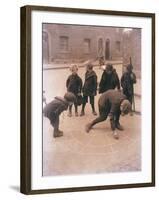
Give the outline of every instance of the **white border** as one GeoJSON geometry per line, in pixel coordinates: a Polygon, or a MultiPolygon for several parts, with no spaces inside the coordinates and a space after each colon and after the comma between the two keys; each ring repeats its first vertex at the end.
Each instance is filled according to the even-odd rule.
{"type": "Polygon", "coordinates": [[[31,35],[32,41],[32,61],[31,65],[32,69],[32,136],[32,153],[31,151],[32,159],[32,175],[31,179],[32,183],[32,189],[46,189],[61,188],[74,187],[89,186],[108,185],[140,183],[146,183],[151,182],[151,58],[151,19],[149,18],[116,16],[107,15],[85,14],[55,12],[36,11],[32,11],[32,25],[31,29],[32,31],[31,35]],[[91,25],[112,26],[129,27],[133,27],[142,28],[142,99],[142,172],[118,173],[95,175],[65,176],[47,177],[42,177],[42,123],[42,112],[41,114],[42,102],[41,94],[42,88],[42,62],[42,41],[41,43],[42,35],[42,23],[55,23],[70,24],[91,25]]]}

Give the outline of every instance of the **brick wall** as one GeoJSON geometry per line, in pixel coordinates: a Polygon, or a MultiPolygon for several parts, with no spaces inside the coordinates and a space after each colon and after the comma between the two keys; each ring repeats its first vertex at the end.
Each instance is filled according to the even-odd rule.
{"type": "Polygon", "coordinates": [[[140,71],[141,65],[141,29],[132,29],[125,31],[127,29],[112,27],[86,26],[72,25],[47,24],[43,24],[43,32],[46,32],[48,35],[48,41],[43,39],[43,51],[48,47],[48,53],[43,52],[43,57],[44,62],[48,63],[55,62],[84,62],[90,59],[95,60],[102,54],[106,61],[111,60],[123,60],[124,66],[130,62],[130,57],[134,66],[134,70],[140,71]],[[99,39],[102,39],[102,49],[99,54],[99,39]],[[109,47],[109,49],[105,50],[109,47]]]}

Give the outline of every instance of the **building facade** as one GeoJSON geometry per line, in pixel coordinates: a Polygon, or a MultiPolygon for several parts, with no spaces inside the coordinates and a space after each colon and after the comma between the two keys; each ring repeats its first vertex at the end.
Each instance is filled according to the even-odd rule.
{"type": "Polygon", "coordinates": [[[62,62],[62,63],[73,62],[84,62],[88,60],[97,60],[102,57],[106,61],[110,61],[119,60],[126,64],[130,63],[130,57],[135,69],[140,70],[141,62],[141,29],[131,29],[111,27],[95,26],[66,25],[60,24],[43,24],[43,57],[43,63],[62,62]]]}

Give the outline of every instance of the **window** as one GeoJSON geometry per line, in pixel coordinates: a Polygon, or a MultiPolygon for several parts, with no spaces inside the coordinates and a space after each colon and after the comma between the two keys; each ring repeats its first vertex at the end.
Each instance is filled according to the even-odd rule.
{"type": "Polygon", "coordinates": [[[116,41],[116,47],[117,51],[121,52],[120,51],[120,41],[116,41]]]}
{"type": "Polygon", "coordinates": [[[63,51],[68,51],[68,42],[69,38],[66,36],[60,36],[60,50],[63,51]]]}
{"type": "Polygon", "coordinates": [[[87,38],[85,39],[84,40],[84,53],[90,53],[90,48],[91,40],[87,38]]]}

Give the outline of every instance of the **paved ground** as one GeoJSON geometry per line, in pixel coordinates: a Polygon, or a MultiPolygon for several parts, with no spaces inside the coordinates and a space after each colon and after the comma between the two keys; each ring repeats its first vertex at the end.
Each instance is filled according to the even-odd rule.
{"type": "MultiPolygon", "coordinates": [[[[121,118],[121,124],[124,126],[125,130],[121,132],[119,140],[115,140],[112,135],[110,128],[109,120],[99,124],[94,127],[89,134],[85,132],[85,125],[93,119],[95,118],[91,112],[90,105],[87,105],[86,110],[87,114],[83,117],[74,117],[69,118],[66,111],[61,116],[60,122],[60,127],[64,132],[64,136],[56,139],[52,137],[53,129],[48,119],[44,117],[43,120],[43,176],[58,175],[65,175],[87,173],[100,173],[117,172],[136,171],[141,169],[141,121],[141,116],[137,115],[124,117],[121,118]]],[[[59,70],[50,70],[44,71],[44,83],[43,87],[46,92],[45,94],[48,102],[53,99],[54,96],[59,95],[63,95],[65,91],[65,82],[69,73],[69,69],[63,69],[59,70]]],[[[136,106],[139,111],[141,99],[136,97],[136,106]]],[[[97,67],[95,69],[100,79],[102,71],[97,67]]],[[[79,73],[81,77],[84,77],[85,70],[80,68],[79,73]]],[[[97,108],[97,101],[100,96],[96,96],[96,110],[97,108]]],[[[120,74],[120,66],[117,66],[119,71],[120,74]]],[[[141,91],[138,86],[138,91],[141,91]]]]}

